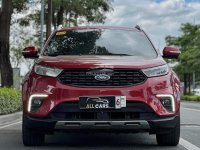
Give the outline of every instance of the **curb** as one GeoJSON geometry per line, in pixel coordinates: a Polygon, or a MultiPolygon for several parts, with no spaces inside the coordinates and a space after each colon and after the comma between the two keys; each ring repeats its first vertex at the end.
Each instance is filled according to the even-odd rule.
{"type": "Polygon", "coordinates": [[[18,112],[14,113],[5,115],[0,115],[0,125],[12,122],[17,120],[21,120],[22,116],[22,112],[18,112]]]}

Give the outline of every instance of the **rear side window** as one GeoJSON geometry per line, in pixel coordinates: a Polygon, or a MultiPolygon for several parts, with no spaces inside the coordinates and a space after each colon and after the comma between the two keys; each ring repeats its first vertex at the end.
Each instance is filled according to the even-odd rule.
{"type": "Polygon", "coordinates": [[[111,55],[138,56],[150,58],[154,58],[158,55],[152,45],[148,39],[144,34],[144,33],[136,31],[117,30],[105,29],[97,29],[93,30],[89,29],[90,30],[80,30],[64,31],[60,31],[55,34],[50,41],[47,46],[43,53],[43,55],[47,56],[70,55],[111,55]]]}

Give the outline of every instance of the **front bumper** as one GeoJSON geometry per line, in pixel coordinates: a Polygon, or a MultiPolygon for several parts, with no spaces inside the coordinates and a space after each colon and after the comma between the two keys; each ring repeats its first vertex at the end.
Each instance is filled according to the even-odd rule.
{"type": "Polygon", "coordinates": [[[161,133],[167,133],[171,131],[176,125],[180,123],[180,116],[176,116],[151,120],[138,120],[118,121],[120,120],[112,121],[105,120],[97,121],[89,121],[85,120],[75,121],[62,120],[58,120],[39,118],[35,118],[27,116],[23,116],[23,121],[24,125],[33,131],[47,134],[51,134],[55,132],[55,131],[74,132],[105,132],[122,133],[131,132],[129,133],[140,132],[148,132],[152,134],[161,133]]]}
{"type": "Polygon", "coordinates": [[[169,116],[174,114],[170,112],[165,109],[157,96],[159,94],[169,94],[174,96],[175,102],[176,113],[178,113],[180,104],[180,92],[178,89],[178,85],[176,88],[173,83],[174,83],[172,76],[170,73],[164,76],[149,78],[142,84],[132,86],[118,87],[98,87],[94,88],[94,87],[87,88],[65,85],[61,84],[56,78],[40,76],[33,73],[27,81],[23,85],[23,109],[25,114],[29,116],[40,117],[47,117],[51,111],[52,111],[62,103],[78,103],[80,97],[85,97],[85,96],[89,97],[98,96],[126,96],[127,103],[131,103],[138,102],[143,103],[150,107],[154,111],[156,115],[161,116],[169,116]],[[49,95],[45,99],[40,108],[35,112],[28,112],[30,97],[33,95],[39,95],[49,95]]]}

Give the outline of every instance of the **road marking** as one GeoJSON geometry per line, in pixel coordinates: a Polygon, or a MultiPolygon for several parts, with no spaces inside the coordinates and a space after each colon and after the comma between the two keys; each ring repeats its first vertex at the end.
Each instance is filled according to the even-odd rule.
{"type": "Polygon", "coordinates": [[[181,127],[196,128],[200,128],[200,125],[191,125],[187,124],[189,125],[181,125],[181,127]]]}
{"type": "Polygon", "coordinates": [[[187,141],[182,138],[180,138],[179,144],[188,150],[200,150],[200,148],[187,141]]]}
{"type": "Polygon", "coordinates": [[[22,120],[23,119],[18,119],[16,120],[7,122],[1,123],[0,122],[0,127],[6,125],[14,123],[22,120]]]}
{"type": "Polygon", "coordinates": [[[0,129],[6,128],[14,125],[22,123],[22,121],[17,121],[19,122],[15,122],[7,125],[1,126],[0,125],[0,129]]]}
{"type": "Polygon", "coordinates": [[[196,109],[189,108],[185,107],[182,108],[188,110],[196,111],[200,112],[200,110],[196,109]]]}

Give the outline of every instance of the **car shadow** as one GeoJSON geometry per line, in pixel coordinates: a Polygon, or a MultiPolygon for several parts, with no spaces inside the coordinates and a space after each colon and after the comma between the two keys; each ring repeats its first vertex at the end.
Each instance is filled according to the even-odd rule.
{"type": "MultiPolygon", "coordinates": [[[[46,146],[53,148],[54,147],[66,147],[66,149],[92,149],[99,149],[104,150],[109,149],[131,149],[135,148],[140,149],[142,148],[147,149],[158,149],[158,150],[162,149],[166,149],[166,147],[160,148],[162,147],[157,146],[155,135],[150,135],[146,133],[132,134],[114,134],[106,133],[86,134],[77,134],[79,133],[73,134],[69,133],[71,134],[65,133],[67,134],[60,133],[58,133],[52,136],[47,136],[46,141],[46,146]]],[[[171,150],[176,150],[176,147],[167,147],[171,150]]]]}

